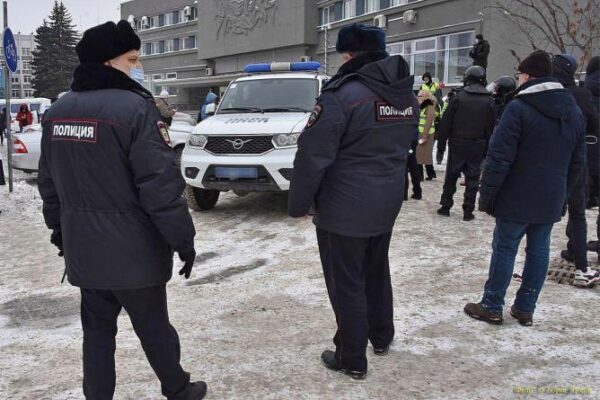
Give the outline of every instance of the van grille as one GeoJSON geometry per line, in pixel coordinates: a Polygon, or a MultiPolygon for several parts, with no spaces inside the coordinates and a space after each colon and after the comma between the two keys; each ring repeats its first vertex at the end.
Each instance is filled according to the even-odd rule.
{"type": "Polygon", "coordinates": [[[205,149],[207,151],[214,154],[263,154],[274,149],[271,135],[266,136],[209,136],[205,149]]]}

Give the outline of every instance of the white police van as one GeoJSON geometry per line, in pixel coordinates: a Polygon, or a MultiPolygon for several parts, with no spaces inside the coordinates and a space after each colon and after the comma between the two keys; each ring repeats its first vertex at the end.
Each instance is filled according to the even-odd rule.
{"type": "Polygon", "coordinates": [[[231,82],[213,116],[197,124],[187,141],[181,157],[181,170],[187,184],[186,195],[190,208],[197,210],[208,210],[214,207],[218,200],[220,192],[232,190],[239,195],[262,191],[284,191],[289,190],[298,138],[306,124],[327,77],[319,73],[320,64],[316,62],[252,64],[245,66],[246,76],[238,78],[231,82]]]}

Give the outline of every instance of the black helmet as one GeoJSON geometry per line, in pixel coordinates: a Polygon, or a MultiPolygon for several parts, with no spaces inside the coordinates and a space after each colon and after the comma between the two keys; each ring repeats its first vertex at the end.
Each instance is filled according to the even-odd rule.
{"type": "Polygon", "coordinates": [[[513,77],[507,76],[503,76],[494,81],[495,86],[494,91],[497,96],[503,96],[517,89],[517,85],[513,77]]]}
{"type": "Polygon", "coordinates": [[[463,83],[464,82],[465,86],[471,84],[475,83],[479,83],[484,86],[487,84],[486,79],[486,72],[484,68],[480,66],[471,66],[466,70],[463,83]]]}

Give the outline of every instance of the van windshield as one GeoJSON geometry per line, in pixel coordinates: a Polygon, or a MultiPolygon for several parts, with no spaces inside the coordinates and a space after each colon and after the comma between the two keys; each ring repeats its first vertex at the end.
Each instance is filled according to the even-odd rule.
{"type": "Polygon", "coordinates": [[[236,82],[230,85],[220,104],[219,113],[241,113],[264,112],[310,112],[314,107],[318,93],[318,80],[313,78],[285,78],[283,79],[260,79],[236,82]]]}
{"type": "MultiPolygon", "coordinates": [[[[29,111],[34,112],[34,111],[39,112],[40,110],[40,103],[29,103],[28,106],[29,111]]],[[[20,102],[19,104],[11,103],[11,112],[14,113],[18,113],[21,106],[20,102]]]]}

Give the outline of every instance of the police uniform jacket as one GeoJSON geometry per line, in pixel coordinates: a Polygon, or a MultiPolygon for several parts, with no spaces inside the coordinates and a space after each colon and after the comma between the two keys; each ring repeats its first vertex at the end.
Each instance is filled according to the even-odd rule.
{"type": "Polygon", "coordinates": [[[550,78],[531,80],[520,87],[513,99],[507,106],[491,138],[480,189],[480,207],[490,211],[495,217],[522,223],[554,223],[560,220],[568,197],[585,165],[585,128],[581,112],[577,106],[573,97],[560,83],[550,78]]]}
{"type": "Polygon", "coordinates": [[[460,142],[465,141],[484,142],[488,141],[493,131],[495,122],[495,111],[494,102],[490,93],[480,84],[472,84],[465,87],[460,91],[451,99],[447,108],[442,117],[439,128],[438,135],[438,148],[444,150],[448,140],[452,143],[453,141],[460,142]]]}
{"type": "Polygon", "coordinates": [[[81,64],[75,71],[71,89],[48,110],[43,122],[42,148],[39,169],[39,190],[43,200],[43,213],[47,225],[50,229],[62,231],[67,276],[71,284],[84,288],[101,289],[133,289],[164,284],[171,278],[174,251],[185,251],[192,248],[195,231],[186,203],[182,196],[185,183],[175,163],[175,155],[169,145],[168,133],[150,93],[122,72],[100,64],[81,64]]]}
{"type": "Polygon", "coordinates": [[[404,194],[404,179],[407,157],[417,129],[419,108],[412,90],[414,79],[410,74],[406,61],[400,56],[388,57],[386,52],[366,54],[349,61],[341,67],[339,73],[325,86],[307,125],[299,139],[289,200],[289,214],[294,217],[305,216],[313,204],[315,209],[314,223],[323,230],[350,237],[372,237],[391,231],[400,209],[404,194]]]}

